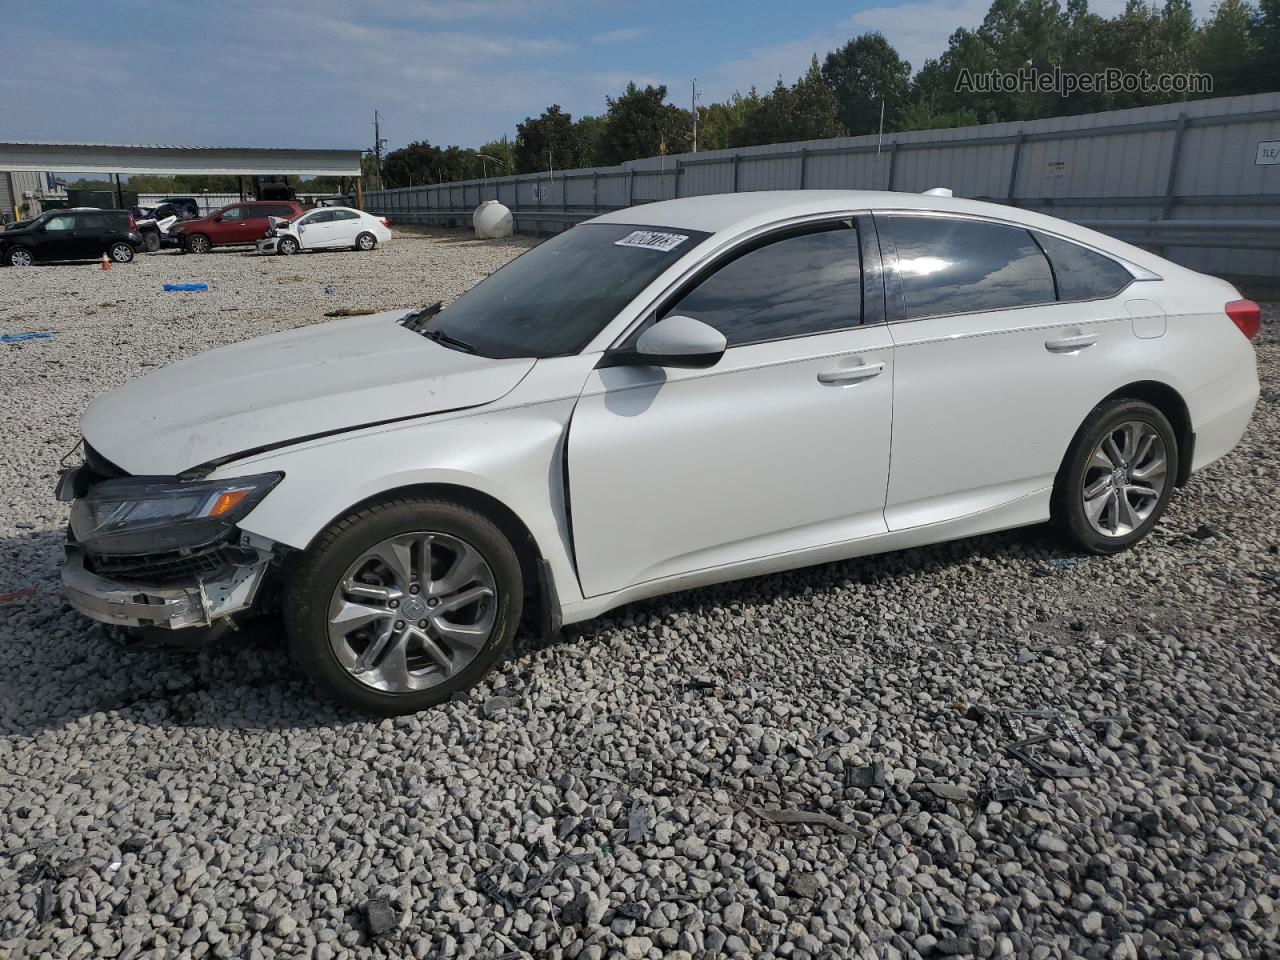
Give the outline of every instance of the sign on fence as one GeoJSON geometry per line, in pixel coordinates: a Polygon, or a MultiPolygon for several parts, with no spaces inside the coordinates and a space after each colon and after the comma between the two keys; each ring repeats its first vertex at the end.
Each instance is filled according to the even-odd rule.
{"type": "Polygon", "coordinates": [[[1280,141],[1261,141],[1258,145],[1255,161],[1255,165],[1280,165],[1280,141]]]}

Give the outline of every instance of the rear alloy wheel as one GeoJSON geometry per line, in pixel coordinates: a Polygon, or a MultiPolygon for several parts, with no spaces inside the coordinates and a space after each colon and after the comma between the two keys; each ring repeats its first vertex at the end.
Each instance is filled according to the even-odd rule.
{"type": "Polygon", "coordinates": [[[133,246],[125,242],[117,242],[112,244],[109,250],[110,257],[114,262],[121,263],[129,263],[134,259],[135,253],[133,246]]]}
{"type": "Polygon", "coordinates": [[[290,237],[284,237],[278,243],[277,248],[277,252],[282,255],[293,255],[299,252],[299,247],[298,241],[290,237]]]}
{"type": "Polygon", "coordinates": [[[413,712],[437,704],[477,683],[503,654],[514,634],[522,606],[523,586],[519,562],[511,545],[491,521],[467,507],[445,501],[404,496],[356,510],[321,534],[299,563],[287,590],[286,622],[295,656],[320,688],[339,702],[364,712],[385,716],[413,712]]]}
{"type": "Polygon", "coordinates": [[[1174,487],[1178,469],[1178,446],[1171,425],[1161,412],[1146,402],[1119,398],[1097,407],[1082,427],[1058,477],[1054,495],[1054,517],[1060,528],[1080,547],[1092,553],[1107,554],[1123,551],[1146,535],[1166,509],[1174,487]]]}
{"type": "Polygon", "coordinates": [[[20,247],[16,247],[9,250],[5,256],[5,260],[9,266],[20,267],[31,266],[34,262],[33,256],[29,250],[20,247]]]}
{"type": "Polygon", "coordinates": [[[363,232],[356,237],[356,248],[363,251],[371,251],[376,245],[376,239],[371,233],[363,232]]]}
{"type": "Polygon", "coordinates": [[[186,244],[186,249],[190,252],[196,254],[205,254],[209,252],[211,248],[211,244],[209,238],[201,234],[195,234],[188,238],[186,244]]]}

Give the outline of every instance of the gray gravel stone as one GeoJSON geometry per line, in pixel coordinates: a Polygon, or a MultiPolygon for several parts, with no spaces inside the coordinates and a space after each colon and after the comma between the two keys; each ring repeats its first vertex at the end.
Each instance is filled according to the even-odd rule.
{"type": "Polygon", "coordinates": [[[1255,957],[1280,939],[1274,880],[1280,868],[1280,751],[1274,746],[1280,683],[1280,361],[1273,304],[1258,343],[1263,400],[1239,449],[1182,487],[1153,535],[1135,550],[1110,558],[1070,556],[1040,527],[770,576],[630,605],[548,642],[525,637],[472,696],[413,717],[368,722],[318,700],[289,659],[274,620],[204,650],[120,649],[62,603],[56,577],[67,510],[50,493],[61,457],[78,441],[77,417],[95,393],[198,350],[316,321],[336,307],[391,309],[451,298],[530,244],[441,233],[396,241],[373,252],[259,260],[233,251],[202,257],[155,255],[105,273],[88,264],[0,272],[0,330],[51,329],[55,339],[0,346],[0,374],[10,415],[0,450],[0,761],[0,950],[16,957],[477,958],[515,955],[588,960],[624,957],[916,957],[963,950],[977,957],[1255,957]],[[1072,781],[1037,780],[1003,753],[1002,707],[1063,708],[1100,757],[1097,775],[1072,781]],[[747,808],[823,813],[857,830],[849,837],[812,825],[767,823],[747,808]],[[846,791],[844,770],[877,766],[883,781],[846,791]],[[162,294],[163,281],[207,280],[209,295],[162,294]]]}

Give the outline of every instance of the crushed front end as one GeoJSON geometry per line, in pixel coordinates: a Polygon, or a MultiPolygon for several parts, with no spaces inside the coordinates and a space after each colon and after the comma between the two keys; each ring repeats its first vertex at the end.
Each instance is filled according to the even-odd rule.
{"type": "Polygon", "coordinates": [[[85,463],[64,471],[58,483],[57,499],[72,502],[62,579],[68,602],[81,613],[97,621],[125,627],[187,628],[206,627],[255,607],[272,570],[282,558],[282,551],[272,542],[240,530],[236,524],[282,479],[279,473],[217,480],[130,476],[85,445],[85,463]]]}

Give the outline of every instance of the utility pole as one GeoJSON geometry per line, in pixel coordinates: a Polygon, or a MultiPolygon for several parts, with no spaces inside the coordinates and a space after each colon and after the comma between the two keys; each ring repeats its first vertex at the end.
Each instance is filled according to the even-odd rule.
{"type": "Polygon", "coordinates": [[[697,153],[698,110],[698,92],[696,82],[696,77],[692,82],[691,112],[692,114],[692,152],[697,153]]]}
{"type": "Polygon", "coordinates": [[[377,181],[380,190],[383,186],[381,166],[382,149],[386,144],[386,140],[380,137],[380,113],[375,109],[373,123],[375,134],[374,148],[375,160],[375,169],[377,181]]]}

